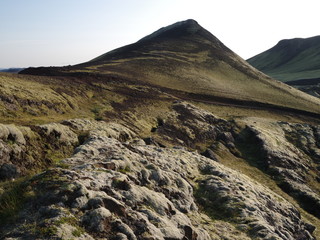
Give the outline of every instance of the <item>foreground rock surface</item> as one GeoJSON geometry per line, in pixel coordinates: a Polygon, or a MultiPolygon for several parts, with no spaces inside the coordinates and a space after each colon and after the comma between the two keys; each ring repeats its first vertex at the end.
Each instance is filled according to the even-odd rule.
{"type": "Polygon", "coordinates": [[[319,140],[319,126],[313,126],[306,124],[294,124],[283,122],[276,122],[278,123],[250,124],[243,131],[246,135],[246,145],[251,144],[248,142],[255,142],[255,149],[251,149],[251,154],[255,154],[255,165],[267,173],[275,178],[279,186],[286,192],[295,198],[305,210],[320,218],[320,198],[319,194],[320,188],[318,183],[319,181],[320,157],[319,140]]]}
{"type": "Polygon", "coordinates": [[[36,197],[32,197],[20,214],[16,223],[2,229],[4,239],[155,239],[292,239],[313,239],[311,225],[303,221],[297,209],[284,199],[260,184],[253,181],[247,177],[195,152],[191,152],[182,147],[166,148],[146,144],[142,139],[136,138],[126,127],[113,125],[113,135],[92,131],[89,139],[76,149],[73,156],[63,161],[65,168],[53,168],[30,179],[28,183],[28,191],[32,191],[36,197]]]}

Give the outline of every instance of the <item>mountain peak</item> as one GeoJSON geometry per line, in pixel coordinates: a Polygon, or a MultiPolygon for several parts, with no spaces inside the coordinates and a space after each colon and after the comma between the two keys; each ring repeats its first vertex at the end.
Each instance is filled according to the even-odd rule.
{"type": "Polygon", "coordinates": [[[208,31],[198,24],[198,22],[192,19],[181,21],[159,29],[151,34],[146,36],[135,43],[131,44],[125,46],[106,53],[90,61],[90,65],[93,62],[111,60],[130,57],[137,57],[137,54],[141,54],[145,55],[147,52],[156,50],[160,51],[164,50],[169,51],[173,51],[191,52],[199,48],[211,50],[215,49],[213,54],[220,54],[225,55],[225,53],[230,53],[230,50],[221,43],[218,38],[217,38],[208,31]]]}
{"type": "Polygon", "coordinates": [[[204,30],[198,23],[198,22],[192,19],[188,19],[188,20],[177,22],[168,26],[160,28],[160,29],[149,35],[139,40],[139,42],[144,41],[150,40],[156,38],[164,38],[179,37],[187,35],[191,35],[196,33],[200,30],[204,30]]]}

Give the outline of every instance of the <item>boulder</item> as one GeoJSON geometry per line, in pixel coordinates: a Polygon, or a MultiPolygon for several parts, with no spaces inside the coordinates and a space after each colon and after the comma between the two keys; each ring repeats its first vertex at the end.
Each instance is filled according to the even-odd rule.
{"type": "Polygon", "coordinates": [[[17,167],[15,165],[7,163],[3,164],[2,164],[0,168],[0,180],[11,180],[17,178],[19,176],[19,172],[17,167]]]}

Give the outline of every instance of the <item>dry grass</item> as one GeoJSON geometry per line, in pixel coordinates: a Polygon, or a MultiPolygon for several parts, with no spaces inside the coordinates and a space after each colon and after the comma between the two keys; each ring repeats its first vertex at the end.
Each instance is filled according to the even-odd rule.
{"type": "Polygon", "coordinates": [[[31,177],[24,177],[14,181],[10,181],[2,182],[0,184],[0,224],[6,224],[9,222],[14,220],[18,213],[22,208],[26,200],[32,198],[35,194],[31,188],[27,188],[27,180],[31,177]]]}
{"type": "Polygon", "coordinates": [[[104,88],[104,84],[95,84],[89,80],[69,77],[50,77],[10,74],[0,73],[0,121],[3,123],[15,123],[19,125],[29,125],[60,121],[72,118],[95,118],[97,114],[92,111],[95,107],[99,106],[102,116],[104,112],[113,110],[111,102],[122,102],[126,97],[110,91],[110,88],[104,88]]]}
{"type": "Polygon", "coordinates": [[[228,105],[226,104],[210,104],[193,101],[190,101],[191,103],[200,108],[204,109],[221,118],[229,120],[240,120],[248,118],[254,118],[265,119],[265,121],[282,121],[294,123],[302,123],[319,124],[320,122],[319,118],[306,117],[302,115],[292,114],[281,111],[272,110],[258,109],[252,109],[245,107],[228,105]]]}

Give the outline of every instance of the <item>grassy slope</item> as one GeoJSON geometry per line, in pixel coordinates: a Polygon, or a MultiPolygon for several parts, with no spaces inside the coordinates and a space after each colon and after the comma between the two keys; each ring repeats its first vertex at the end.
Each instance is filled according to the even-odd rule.
{"type": "Polygon", "coordinates": [[[98,74],[114,75],[133,80],[137,82],[150,84],[186,92],[225,98],[259,102],[314,112],[320,113],[319,100],[272,79],[253,68],[242,59],[231,51],[212,35],[201,27],[197,29],[192,25],[192,30],[188,29],[175,29],[175,33],[163,31],[160,35],[155,34],[134,44],[126,46],[103,55],[89,62],[70,68],[60,70],[69,73],[82,72],[98,74]]]}
{"type": "Polygon", "coordinates": [[[21,75],[4,73],[0,73],[0,119],[1,123],[31,124],[35,124],[60,121],[71,118],[94,118],[98,116],[102,110],[112,109],[110,102],[121,102],[123,99],[115,93],[112,93],[107,89],[100,88],[99,83],[92,82],[87,79],[71,77],[49,77],[41,76],[21,75]]]}
{"type": "Polygon", "coordinates": [[[0,95],[1,99],[0,106],[0,115],[3,122],[27,123],[29,121],[40,122],[44,119],[53,121],[60,116],[63,117],[79,110],[81,103],[81,98],[83,98],[85,94],[80,93],[81,89],[68,89],[63,79],[58,79],[33,76],[25,76],[13,74],[0,73],[0,95]],[[70,91],[74,91],[73,95],[70,91]]]}
{"type": "Polygon", "coordinates": [[[69,77],[20,75],[4,73],[0,73],[0,123],[23,125],[30,125],[57,122],[67,119],[76,118],[84,118],[102,120],[111,120],[124,123],[142,135],[149,134],[150,130],[156,122],[159,115],[165,115],[169,110],[170,106],[177,98],[154,88],[137,84],[124,82],[120,79],[108,78],[99,79],[90,77],[69,77]]]}
{"type": "Polygon", "coordinates": [[[297,39],[283,40],[279,42],[276,46],[247,60],[250,64],[265,73],[277,79],[285,82],[294,80],[303,79],[311,79],[320,77],[320,36],[304,39],[297,39]]]}

